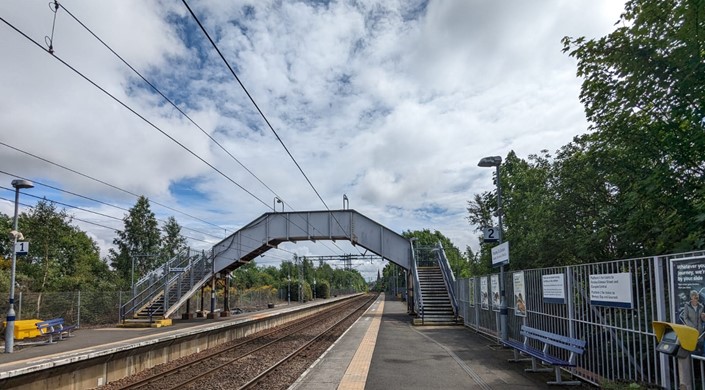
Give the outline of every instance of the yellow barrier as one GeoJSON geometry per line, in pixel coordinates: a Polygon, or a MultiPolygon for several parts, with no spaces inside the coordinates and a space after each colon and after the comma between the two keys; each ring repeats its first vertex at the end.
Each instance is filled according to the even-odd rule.
{"type": "MultiPolygon", "coordinates": [[[[31,319],[27,320],[23,320],[15,321],[14,330],[14,339],[21,340],[26,338],[30,338],[37,337],[41,335],[36,325],[37,323],[43,321],[38,319],[31,319]]],[[[6,321],[3,321],[3,326],[6,327],[7,325],[6,321]]]]}

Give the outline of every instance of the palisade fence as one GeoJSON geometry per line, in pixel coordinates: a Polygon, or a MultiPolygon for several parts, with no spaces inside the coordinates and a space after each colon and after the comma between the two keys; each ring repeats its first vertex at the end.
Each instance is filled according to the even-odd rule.
{"type": "MultiPolygon", "coordinates": [[[[678,322],[677,315],[670,302],[677,295],[671,282],[671,262],[674,258],[691,260],[693,264],[705,264],[705,252],[694,252],[683,254],[632,259],[580,265],[506,272],[504,282],[508,311],[508,338],[523,341],[520,332],[521,324],[580,339],[587,341],[585,353],[577,359],[577,367],[570,370],[572,374],[594,384],[603,385],[616,382],[660,386],[667,389],[678,388],[676,359],[655,351],[657,344],[651,321],[678,322]],[[608,307],[591,304],[589,287],[591,274],[630,274],[633,308],[608,307]],[[544,275],[563,275],[565,298],[562,303],[548,303],[544,296],[542,280],[544,275]],[[523,272],[523,285],[526,316],[517,315],[516,301],[519,293],[514,291],[514,275],[519,281],[523,272]]],[[[490,300],[494,293],[490,276],[457,279],[456,284],[461,314],[466,326],[492,337],[498,337],[499,312],[494,310],[490,300]]],[[[705,389],[703,357],[693,356],[694,367],[693,376],[694,388],[705,389]]],[[[567,350],[550,352],[567,359],[567,350]]]]}

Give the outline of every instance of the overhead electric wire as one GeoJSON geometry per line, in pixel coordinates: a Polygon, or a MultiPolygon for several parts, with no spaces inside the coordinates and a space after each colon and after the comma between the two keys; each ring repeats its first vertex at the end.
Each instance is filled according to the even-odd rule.
{"type": "MultiPolygon", "coordinates": [[[[138,198],[142,196],[101,180],[60,164],[54,162],[26,151],[20,149],[0,141],[0,145],[4,146],[34,158],[63,169],[83,177],[99,183],[122,192],[138,198]]],[[[170,210],[215,227],[222,229],[227,232],[226,228],[220,226],[199,218],[151,199],[150,202],[170,210]]]]}
{"type": "Polygon", "coordinates": [[[267,118],[254,99],[239,78],[205,28],[185,0],[181,0],[186,7],[211,44],[245,93],[269,128],[273,133],[291,159],[326,208],[326,209],[330,211],[326,203],[294,157],[267,118]]]}
{"type": "Polygon", "coordinates": [[[64,9],[67,13],[72,18],[98,41],[144,81],[148,85],[182,115],[195,126],[214,143],[229,156],[266,188],[274,195],[281,200],[283,198],[266,184],[254,173],[233,155],[220,143],[197,123],[186,113],[179,107],[151,82],[147,79],[121,56],[116,52],[81,21],[75,16],[62,4],[58,3],[60,7],[64,9]]]}
{"type": "MultiPolygon", "coordinates": [[[[242,82],[222,53],[217,45],[186,1],[187,0],[181,0],[210,43],[228,69],[247,96],[265,122],[296,166],[305,179],[328,211],[330,212],[330,209],[318,191],[303,170],[281,138],[271,124],[266,116],[242,82]]],[[[331,214],[340,228],[344,230],[341,224],[333,214],[331,214]]],[[[336,245],[335,245],[338,249],[343,250],[336,245]]]]}
{"type": "MultiPolygon", "coordinates": [[[[81,219],[74,216],[72,216],[71,219],[94,225],[111,230],[116,232],[119,230],[114,228],[97,223],[81,219]]],[[[0,196],[0,200],[3,200],[14,204],[14,200],[13,200],[6,198],[0,196]]],[[[34,207],[25,203],[19,202],[18,202],[18,204],[23,206],[26,207],[31,208],[34,207]]]]}
{"type": "MultiPolygon", "coordinates": [[[[160,128],[126,104],[62,59],[54,54],[54,58],[68,68],[132,113],[188,152],[225,178],[237,186],[264,205],[269,208],[268,204],[258,197],[243,187],[231,178],[169,135],[160,128]]],[[[59,164],[14,147],[0,141],[0,144],[15,150],[46,162],[113,188],[137,197],[138,195],[108,183],[59,164]]],[[[46,52],[48,52],[45,48],[5,19],[0,16],[0,20],[32,43],[46,52]]],[[[330,210],[307,177],[296,161],[294,160],[299,169],[316,193],[327,209],[330,210]]],[[[152,202],[161,206],[183,214],[193,218],[199,219],[190,215],[157,202],[152,202]]],[[[270,127],[289,154],[293,160],[293,157],[274,130],[270,124],[270,127]]],[[[333,217],[341,228],[340,222],[333,215],[333,217]]],[[[343,251],[337,244],[333,243],[339,250],[343,251]]],[[[209,223],[209,224],[220,228],[222,227],[209,223]]]]}
{"type": "MultiPolygon", "coordinates": [[[[63,4],[57,2],[58,6],[64,9],[71,18],[81,26],[132,71],[156,92],[166,101],[188,120],[235,161],[274,195],[281,202],[292,210],[296,210],[293,206],[287,202],[248,168],[226,149],[187,114],[182,110],[160,90],[129,63],[118,53],[114,50],[104,41],[66,8],[63,4]]],[[[341,252],[343,250],[337,244],[333,243],[341,252]]],[[[276,212],[276,204],[272,209],[276,212]]],[[[327,245],[323,244],[328,249],[332,251],[327,245]]]]}
{"type": "MultiPolygon", "coordinates": [[[[70,69],[75,73],[115,101],[129,111],[176,144],[193,156],[208,166],[213,170],[267,207],[269,208],[268,204],[238,183],[216,167],[204,159],[199,155],[174,138],[148,119],[136,111],[131,107],[100,86],[95,82],[62,59],[58,56],[52,53],[52,57],[70,69]]],[[[0,20],[28,40],[33,43],[43,51],[50,54],[47,49],[3,18],[0,15],[0,20]]]]}
{"type": "MultiPolygon", "coordinates": [[[[107,218],[117,220],[122,222],[123,220],[120,218],[112,216],[98,212],[86,209],[78,206],[72,205],[58,201],[52,199],[31,194],[27,193],[23,193],[23,196],[27,196],[32,198],[46,200],[52,203],[64,206],[69,208],[74,209],[80,210],[85,212],[98,215],[107,218]]],[[[183,235],[180,235],[187,239],[209,243],[209,242],[205,240],[183,235]]],[[[0,189],[4,189],[15,193],[15,189],[10,188],[2,186],[0,186],[0,189]]],[[[120,229],[109,228],[117,232],[120,229]]],[[[70,217],[73,219],[78,219],[73,216],[70,217]]],[[[103,227],[109,227],[100,225],[103,227]]]]}
{"type": "MultiPolygon", "coordinates": [[[[73,192],[69,191],[47,184],[18,175],[6,172],[7,171],[0,170],[0,173],[13,177],[26,180],[30,180],[35,184],[52,189],[91,201],[124,211],[129,212],[131,211],[129,209],[106,202],[73,192]]],[[[217,239],[221,239],[220,237],[207,232],[206,232],[180,225],[181,228],[205,235],[210,236],[217,239]]],[[[158,221],[165,223],[166,220],[157,218],[158,221]]]]}
{"type": "MultiPolygon", "coordinates": [[[[144,117],[129,106],[101,87],[86,76],[59,57],[50,53],[57,60],[70,69],[101,91],[148,124],[168,138],[177,144],[237,186],[264,205],[269,209],[269,205],[246,189],[222,172],[185,146],[166,133],[160,128],[144,117]]],[[[1,144],[26,154],[75,173],[88,178],[138,197],[138,195],[132,193],[98,179],[94,178],[58,164],[13,147],[0,141],[1,144]]],[[[30,37],[0,16],[0,20],[31,42],[44,51],[48,52],[45,48],[35,41],[30,37]]],[[[334,243],[341,251],[342,249],[334,243]]],[[[161,204],[154,202],[156,204],[161,204]]]]}

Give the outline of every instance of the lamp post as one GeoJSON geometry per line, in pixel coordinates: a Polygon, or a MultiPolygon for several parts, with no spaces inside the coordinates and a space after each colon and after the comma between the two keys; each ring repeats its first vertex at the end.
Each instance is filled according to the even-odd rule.
{"type": "Polygon", "coordinates": [[[14,214],[13,231],[13,239],[10,288],[9,305],[6,321],[5,344],[5,353],[12,353],[14,346],[14,333],[15,319],[14,302],[15,284],[16,262],[16,248],[17,240],[20,235],[18,231],[18,213],[19,195],[20,189],[34,188],[33,183],[27,180],[15,179],[11,183],[15,190],[14,214]]]}
{"type": "Polygon", "coordinates": [[[291,279],[290,272],[289,270],[289,274],[287,278],[288,283],[287,288],[287,297],[288,305],[290,305],[290,283],[291,279]]]}
{"type": "MultiPolygon", "coordinates": [[[[501,156],[483,157],[478,164],[479,167],[496,167],[496,176],[497,198],[498,208],[497,212],[498,220],[498,243],[502,244],[503,240],[503,236],[502,213],[503,215],[501,196],[500,167],[502,160],[501,156]]],[[[503,262],[500,266],[500,340],[507,340],[507,325],[508,313],[505,295],[504,270],[504,265],[503,262]]]]}
{"type": "Polygon", "coordinates": [[[278,197],[275,197],[273,203],[273,211],[276,212],[276,204],[281,203],[282,205],[282,212],[284,212],[284,204],[282,200],[278,197]]]}
{"type": "Polygon", "coordinates": [[[349,208],[349,200],[346,194],[343,194],[343,209],[345,210],[349,208]]]}

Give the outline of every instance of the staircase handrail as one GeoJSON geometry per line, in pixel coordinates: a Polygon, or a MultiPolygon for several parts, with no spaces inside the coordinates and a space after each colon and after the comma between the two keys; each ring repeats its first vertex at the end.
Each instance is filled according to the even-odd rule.
{"type": "MultiPolygon", "coordinates": [[[[140,291],[140,287],[147,282],[151,280],[157,280],[161,279],[164,275],[165,268],[160,266],[152,270],[140,278],[135,284],[135,291],[140,291]]],[[[167,261],[166,264],[169,268],[176,267],[180,267],[184,266],[184,262],[188,263],[191,251],[190,247],[185,249],[178,253],[167,261]],[[186,256],[183,254],[186,253],[186,256]]]]}
{"type": "Polygon", "coordinates": [[[135,289],[135,295],[120,307],[120,317],[123,321],[127,315],[135,312],[155,298],[162,292],[166,293],[169,280],[165,280],[164,275],[167,275],[172,269],[177,268],[184,272],[190,269],[206,259],[205,252],[202,257],[200,252],[193,251],[189,247],[175,256],[168,262],[149,273],[147,278],[143,278],[143,283],[150,282],[147,286],[139,290],[135,289]],[[194,257],[197,257],[194,262],[194,257]]]}
{"type": "Polygon", "coordinates": [[[166,319],[186,301],[182,298],[185,296],[190,296],[189,292],[201,287],[204,283],[212,277],[212,263],[213,259],[212,252],[203,252],[203,253],[200,261],[194,263],[190,268],[179,273],[168,281],[165,289],[164,310],[164,315],[166,319]],[[203,263],[203,265],[195,269],[203,270],[189,284],[189,289],[187,294],[181,294],[173,305],[171,304],[169,294],[174,286],[179,290],[182,279],[191,278],[192,275],[185,271],[192,271],[196,264],[200,264],[203,263]]]}
{"type": "Polygon", "coordinates": [[[457,318],[458,314],[458,305],[457,298],[455,292],[455,277],[447,258],[441,242],[439,240],[437,249],[438,263],[443,275],[444,282],[451,299],[451,303],[453,307],[454,314],[457,318]]]}
{"type": "Polygon", "coordinates": [[[414,282],[414,305],[417,314],[420,314],[423,324],[424,320],[424,307],[423,298],[421,293],[421,289],[420,280],[418,274],[416,255],[412,239],[410,241],[411,245],[412,259],[411,263],[412,267],[412,271],[414,282]]]}

